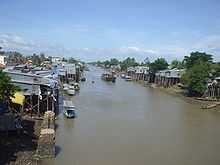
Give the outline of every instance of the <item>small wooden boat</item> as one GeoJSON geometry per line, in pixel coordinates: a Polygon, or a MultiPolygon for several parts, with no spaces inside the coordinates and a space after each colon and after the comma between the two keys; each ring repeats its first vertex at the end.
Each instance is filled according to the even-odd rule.
{"type": "Polygon", "coordinates": [[[72,101],[64,100],[64,109],[63,114],[68,118],[75,118],[76,116],[76,109],[72,101]]]}
{"type": "Polygon", "coordinates": [[[103,73],[101,77],[102,79],[102,80],[106,81],[110,81],[114,83],[116,80],[116,76],[110,73],[103,73]]]}
{"type": "Polygon", "coordinates": [[[125,79],[126,75],[125,74],[121,74],[121,78],[124,79],[125,79]]]}
{"type": "Polygon", "coordinates": [[[76,117],[76,113],[74,108],[69,108],[64,110],[64,115],[68,118],[75,118],[76,117]]]}
{"type": "Polygon", "coordinates": [[[63,89],[65,90],[69,89],[69,84],[63,84],[63,89]]]}
{"type": "Polygon", "coordinates": [[[73,85],[75,90],[78,91],[80,90],[80,86],[79,83],[74,83],[73,85]]]}
{"type": "Polygon", "coordinates": [[[85,82],[86,80],[85,76],[84,78],[83,76],[81,79],[82,82],[85,82]]]}
{"type": "Polygon", "coordinates": [[[132,80],[131,76],[127,76],[129,75],[125,76],[125,80],[128,81],[132,81],[132,80]]]}
{"type": "Polygon", "coordinates": [[[80,90],[80,86],[79,83],[73,82],[71,82],[69,86],[70,89],[74,89],[75,91],[79,91],[80,90]]]}
{"type": "Polygon", "coordinates": [[[75,89],[69,89],[68,88],[67,93],[71,96],[75,95],[75,89]]]}
{"type": "Polygon", "coordinates": [[[69,85],[67,84],[63,84],[63,90],[67,91],[68,89],[69,91],[69,85]]]}

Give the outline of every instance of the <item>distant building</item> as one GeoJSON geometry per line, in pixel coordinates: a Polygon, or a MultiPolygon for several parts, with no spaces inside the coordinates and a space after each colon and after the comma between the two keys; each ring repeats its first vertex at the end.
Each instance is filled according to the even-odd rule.
{"type": "Polygon", "coordinates": [[[149,71],[149,67],[143,66],[138,66],[134,67],[129,67],[127,70],[128,77],[129,76],[131,76],[133,80],[145,80],[146,76],[147,74],[148,76],[149,71]]]}
{"type": "Polygon", "coordinates": [[[11,78],[11,82],[15,85],[19,87],[21,91],[20,91],[25,97],[24,109],[29,108],[31,108],[33,113],[43,114],[45,111],[49,110],[56,111],[58,102],[57,103],[59,91],[58,90],[58,81],[38,75],[30,73],[22,73],[21,71],[12,69],[5,69],[4,72],[6,72],[11,78]]]}
{"type": "Polygon", "coordinates": [[[203,96],[206,97],[219,98],[220,96],[220,77],[217,77],[213,80],[209,80],[207,83],[207,89],[204,94],[203,96]]]}
{"type": "Polygon", "coordinates": [[[0,54],[0,69],[4,69],[6,65],[5,56],[0,54]]]}
{"type": "Polygon", "coordinates": [[[145,76],[146,75],[147,75],[149,71],[149,67],[143,66],[139,66],[135,67],[135,77],[136,75],[135,80],[144,80],[145,76]]]}
{"type": "Polygon", "coordinates": [[[184,69],[166,69],[168,70],[163,70],[156,72],[155,77],[155,83],[160,86],[166,87],[170,87],[179,83],[180,83],[180,79],[182,75],[185,71],[184,69]]]}
{"type": "Polygon", "coordinates": [[[52,57],[51,61],[52,61],[53,64],[61,64],[62,62],[62,58],[60,57],[52,57]]]}
{"type": "Polygon", "coordinates": [[[56,70],[58,71],[59,79],[60,79],[62,83],[67,83],[76,81],[77,83],[79,80],[81,75],[79,74],[80,70],[80,66],[75,64],[66,64],[62,66],[57,66],[56,70]]]}

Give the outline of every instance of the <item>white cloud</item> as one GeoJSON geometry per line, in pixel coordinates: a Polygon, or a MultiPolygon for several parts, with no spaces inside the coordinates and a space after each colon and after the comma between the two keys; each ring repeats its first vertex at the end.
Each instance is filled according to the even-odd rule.
{"type": "Polygon", "coordinates": [[[220,35],[211,35],[203,37],[199,40],[199,41],[192,46],[192,48],[193,50],[206,52],[214,55],[214,59],[216,60],[220,60],[220,35]]]}
{"type": "Polygon", "coordinates": [[[185,55],[189,55],[190,52],[195,51],[204,51],[208,53],[211,53],[215,55],[214,57],[216,60],[220,60],[220,55],[219,57],[220,49],[220,36],[218,35],[208,36],[203,38],[196,43],[187,46],[185,45],[169,45],[157,46],[159,47],[154,49],[145,47],[141,47],[134,45],[125,46],[110,48],[87,48],[89,47],[81,48],[67,48],[61,44],[53,43],[46,43],[27,40],[23,36],[11,34],[0,34],[0,46],[7,50],[16,50],[26,54],[38,53],[43,52],[49,55],[61,56],[65,56],[69,57],[72,56],[79,59],[90,61],[99,60],[103,60],[115,57],[121,59],[123,59],[129,56],[134,57],[138,60],[141,61],[147,57],[151,60],[160,57],[164,57],[170,61],[174,59],[182,59],[185,55]]]}
{"type": "Polygon", "coordinates": [[[9,34],[0,34],[0,43],[3,48],[10,49],[15,49],[13,50],[17,49],[20,50],[31,51],[34,45],[31,41],[29,42],[25,41],[21,36],[9,34]]]}

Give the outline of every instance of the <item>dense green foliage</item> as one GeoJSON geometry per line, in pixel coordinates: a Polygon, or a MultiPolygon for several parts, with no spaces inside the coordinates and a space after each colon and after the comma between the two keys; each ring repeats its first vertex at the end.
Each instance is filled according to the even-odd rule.
{"type": "Polygon", "coordinates": [[[183,69],[184,67],[184,65],[182,61],[174,60],[173,60],[170,65],[171,67],[171,69],[177,68],[178,69],[183,69]]]}
{"type": "Polygon", "coordinates": [[[214,63],[212,66],[212,78],[219,77],[220,77],[220,62],[218,63],[214,63]]]}
{"type": "Polygon", "coordinates": [[[40,66],[43,62],[47,60],[47,59],[43,53],[42,53],[38,55],[36,54],[31,55],[33,56],[28,56],[27,59],[30,60],[31,60],[33,65],[40,66]]]}
{"type": "Polygon", "coordinates": [[[6,60],[8,64],[21,64],[25,63],[26,59],[21,53],[14,51],[16,52],[7,52],[6,55],[6,60]]]}
{"type": "Polygon", "coordinates": [[[187,69],[186,73],[182,76],[182,80],[185,85],[187,85],[189,94],[191,96],[200,96],[205,92],[206,88],[207,80],[209,79],[210,75],[211,67],[209,63],[205,62],[200,62],[195,65],[194,64],[191,68],[187,69]]]}
{"type": "Polygon", "coordinates": [[[72,57],[67,60],[69,63],[77,63],[78,62],[74,57],[73,59],[72,57]]]}
{"type": "Polygon", "coordinates": [[[4,72],[0,70],[0,102],[8,102],[10,101],[10,97],[13,97],[15,92],[15,91],[19,90],[19,88],[12,84],[11,85],[11,80],[9,76],[4,72]]]}
{"type": "Polygon", "coordinates": [[[186,69],[188,69],[194,66],[195,65],[199,62],[203,62],[212,63],[213,57],[212,59],[212,55],[204,53],[198,52],[193,52],[189,55],[191,56],[185,56],[183,62],[186,69]]]}
{"type": "Polygon", "coordinates": [[[211,73],[213,70],[213,73],[217,71],[211,69],[213,69],[212,55],[210,55],[205,53],[195,52],[194,52],[189,55],[191,56],[185,56],[184,60],[184,64],[186,68],[186,72],[185,73],[182,77],[182,82],[188,87],[188,91],[190,96],[200,96],[205,92],[206,88],[207,82],[211,77],[212,76],[211,73]]]}
{"type": "Polygon", "coordinates": [[[167,61],[163,58],[159,58],[157,59],[153,62],[149,64],[150,70],[154,72],[161,70],[167,69],[169,65],[167,61]]]}
{"type": "Polygon", "coordinates": [[[123,61],[121,63],[121,69],[123,70],[127,70],[128,67],[134,67],[139,65],[137,61],[136,62],[135,58],[131,58],[129,57],[127,58],[123,61]]]}

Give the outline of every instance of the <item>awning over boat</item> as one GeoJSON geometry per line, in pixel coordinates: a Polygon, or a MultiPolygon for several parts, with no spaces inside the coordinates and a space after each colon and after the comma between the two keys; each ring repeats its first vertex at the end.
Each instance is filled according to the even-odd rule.
{"type": "Polygon", "coordinates": [[[16,104],[23,105],[24,103],[25,97],[22,93],[18,92],[17,91],[14,95],[14,97],[11,97],[11,101],[16,104]]]}

